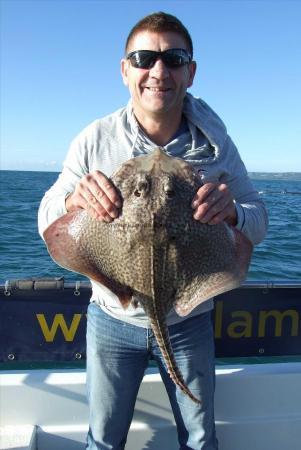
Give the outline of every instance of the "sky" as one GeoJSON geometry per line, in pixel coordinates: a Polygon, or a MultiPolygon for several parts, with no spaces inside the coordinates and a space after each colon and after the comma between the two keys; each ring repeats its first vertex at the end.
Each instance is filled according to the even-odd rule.
{"type": "Polygon", "coordinates": [[[79,132],[91,122],[124,106],[129,101],[129,94],[120,77],[120,61],[123,55],[125,41],[132,26],[145,15],[160,10],[176,15],[190,31],[194,44],[194,57],[198,67],[193,86],[189,90],[193,95],[203,98],[222,118],[249,171],[276,172],[301,171],[301,0],[251,0],[122,1],[91,0],[0,0],[1,6],[1,101],[1,169],[22,170],[60,171],[70,143],[79,132]]]}

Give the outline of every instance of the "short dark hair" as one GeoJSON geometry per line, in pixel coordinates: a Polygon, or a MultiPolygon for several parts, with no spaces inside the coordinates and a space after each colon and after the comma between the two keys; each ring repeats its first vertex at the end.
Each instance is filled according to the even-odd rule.
{"type": "Polygon", "coordinates": [[[186,42],[191,57],[193,57],[193,45],[191,37],[188,31],[181,21],[174,16],[163,12],[157,12],[146,16],[139,21],[131,30],[127,38],[126,43],[125,50],[127,54],[130,42],[134,37],[138,33],[145,30],[155,32],[173,32],[177,33],[183,37],[186,42]]]}

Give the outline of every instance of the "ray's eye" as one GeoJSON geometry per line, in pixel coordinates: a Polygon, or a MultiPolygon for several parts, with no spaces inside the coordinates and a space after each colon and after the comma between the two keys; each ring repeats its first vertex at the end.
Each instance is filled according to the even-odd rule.
{"type": "Polygon", "coordinates": [[[168,198],[173,198],[175,195],[175,190],[173,186],[172,187],[171,183],[168,183],[168,184],[164,186],[164,192],[168,198]]]}
{"type": "Polygon", "coordinates": [[[163,191],[167,198],[171,198],[175,197],[176,193],[175,190],[175,186],[173,180],[169,177],[163,181],[163,191]]]}
{"type": "Polygon", "coordinates": [[[137,181],[136,189],[133,192],[134,196],[139,197],[144,196],[144,197],[148,194],[150,187],[149,179],[143,178],[137,181]]]}
{"type": "Polygon", "coordinates": [[[171,198],[175,196],[175,191],[171,189],[166,189],[165,192],[168,198],[171,198]]]}

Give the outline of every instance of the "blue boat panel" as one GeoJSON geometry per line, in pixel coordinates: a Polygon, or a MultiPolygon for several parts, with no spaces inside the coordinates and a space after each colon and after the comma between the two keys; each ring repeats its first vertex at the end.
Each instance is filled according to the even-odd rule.
{"type": "MultiPolygon", "coordinates": [[[[13,280],[0,287],[0,363],[31,362],[77,362],[85,360],[86,313],[91,293],[90,282],[67,283],[62,279],[32,279],[28,280],[13,280]]],[[[301,343],[300,319],[301,313],[301,285],[295,283],[285,284],[254,283],[247,283],[242,287],[221,295],[215,298],[215,309],[212,315],[214,321],[216,353],[217,358],[289,356],[300,355],[301,343]]]]}

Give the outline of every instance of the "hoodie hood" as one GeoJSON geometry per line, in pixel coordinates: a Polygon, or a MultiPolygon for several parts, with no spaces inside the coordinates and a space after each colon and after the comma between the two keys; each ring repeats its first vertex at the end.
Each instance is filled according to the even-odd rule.
{"type": "Polygon", "coordinates": [[[225,125],[218,115],[210,108],[208,104],[201,99],[195,97],[188,93],[187,93],[184,99],[183,112],[189,122],[190,122],[205,135],[211,145],[215,150],[215,157],[219,156],[220,151],[223,147],[227,138],[227,130],[225,125]]]}

